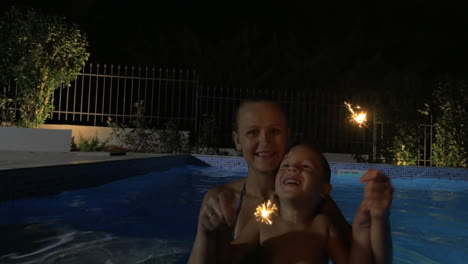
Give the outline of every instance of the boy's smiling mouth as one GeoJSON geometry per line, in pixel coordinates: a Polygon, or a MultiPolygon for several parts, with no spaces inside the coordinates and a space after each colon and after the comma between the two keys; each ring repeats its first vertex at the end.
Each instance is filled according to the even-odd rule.
{"type": "Polygon", "coordinates": [[[295,177],[287,176],[289,177],[284,177],[286,178],[282,180],[282,183],[285,185],[299,185],[301,184],[301,180],[295,177]]]}

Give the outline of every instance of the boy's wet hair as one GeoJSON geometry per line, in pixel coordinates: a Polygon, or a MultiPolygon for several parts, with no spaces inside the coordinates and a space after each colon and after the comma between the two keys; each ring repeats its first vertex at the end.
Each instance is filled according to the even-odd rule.
{"type": "Polygon", "coordinates": [[[311,141],[306,139],[301,139],[294,141],[288,146],[287,150],[287,154],[293,147],[301,145],[301,146],[305,146],[320,155],[321,163],[324,171],[324,175],[326,183],[330,183],[331,175],[331,169],[329,163],[318,146],[311,141]]]}
{"type": "Polygon", "coordinates": [[[276,106],[283,113],[286,123],[287,124],[288,124],[288,120],[283,106],[278,100],[268,97],[248,97],[250,98],[243,99],[238,106],[235,111],[234,114],[232,127],[233,131],[237,131],[238,129],[239,117],[239,112],[242,107],[248,104],[253,103],[270,103],[276,106]]]}

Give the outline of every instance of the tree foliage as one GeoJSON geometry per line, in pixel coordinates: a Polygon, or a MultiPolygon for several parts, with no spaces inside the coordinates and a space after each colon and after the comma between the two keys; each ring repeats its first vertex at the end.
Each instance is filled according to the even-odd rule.
{"type": "Polygon", "coordinates": [[[0,84],[2,88],[4,102],[3,106],[11,109],[15,105],[17,110],[9,121],[2,118],[2,122],[7,122],[14,126],[25,127],[35,127],[44,123],[53,107],[52,96],[54,90],[63,85],[67,86],[74,80],[89,57],[87,50],[88,44],[86,35],[80,32],[77,26],[67,22],[65,18],[45,15],[34,9],[26,9],[22,10],[12,7],[2,15],[0,22],[0,84]],[[12,85],[17,89],[6,89],[12,85]]]}
{"type": "Polygon", "coordinates": [[[424,135],[418,125],[425,122],[431,117],[434,121],[433,128],[434,133],[432,145],[431,160],[433,165],[440,167],[468,167],[468,149],[467,145],[468,137],[468,83],[464,80],[452,81],[454,80],[448,80],[444,77],[439,77],[441,80],[422,106],[414,105],[414,110],[410,112],[408,109],[400,113],[400,115],[392,120],[392,129],[386,132],[389,140],[386,142],[387,150],[385,154],[386,162],[401,165],[418,165],[418,161],[420,157],[424,152],[424,135]]]}
{"type": "Polygon", "coordinates": [[[199,154],[205,154],[214,155],[218,154],[217,142],[218,140],[219,126],[217,123],[215,118],[207,114],[203,114],[201,119],[201,123],[199,132],[197,138],[196,138],[192,148],[192,153],[199,154]]]}
{"type": "Polygon", "coordinates": [[[444,167],[468,167],[468,85],[466,81],[442,81],[434,91],[432,99],[421,112],[426,115],[433,115],[435,122],[435,140],[432,146],[432,161],[434,165],[444,167]]]}
{"type": "Polygon", "coordinates": [[[112,132],[111,136],[119,141],[123,146],[128,148],[132,151],[136,152],[159,153],[182,153],[186,151],[188,143],[187,136],[180,132],[176,124],[171,119],[165,122],[162,129],[158,129],[147,120],[145,116],[145,102],[142,100],[134,104],[134,106],[136,111],[129,125],[115,122],[111,119],[108,120],[108,125],[112,128],[112,132]]]}
{"type": "Polygon", "coordinates": [[[387,144],[388,148],[384,151],[384,155],[387,163],[399,165],[418,165],[419,156],[423,146],[421,145],[422,137],[423,136],[420,132],[418,127],[419,123],[417,122],[410,122],[407,120],[393,120],[393,136],[389,139],[392,139],[387,144]]]}
{"type": "Polygon", "coordinates": [[[112,132],[111,136],[119,141],[124,146],[129,148],[135,152],[155,152],[158,146],[159,141],[159,137],[156,129],[151,127],[151,124],[145,120],[145,108],[144,101],[140,101],[134,104],[135,112],[134,118],[131,120],[129,125],[124,124],[115,122],[110,118],[108,120],[108,125],[112,128],[112,132]]]}

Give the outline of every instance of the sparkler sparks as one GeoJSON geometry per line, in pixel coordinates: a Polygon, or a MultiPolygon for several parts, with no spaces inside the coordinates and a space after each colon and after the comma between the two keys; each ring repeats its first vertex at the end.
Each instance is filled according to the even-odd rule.
{"type": "Polygon", "coordinates": [[[358,112],[357,110],[358,110],[362,108],[358,105],[355,106],[356,111],[355,111],[350,103],[348,103],[345,101],[344,103],[347,107],[351,114],[350,121],[353,122],[357,123],[359,127],[365,126],[366,127],[368,126],[364,123],[367,121],[367,112],[362,110],[358,112]]]}
{"type": "Polygon", "coordinates": [[[277,206],[269,200],[268,201],[258,206],[254,215],[256,216],[256,220],[260,222],[264,223],[271,226],[272,222],[271,218],[277,211],[277,206]]]}

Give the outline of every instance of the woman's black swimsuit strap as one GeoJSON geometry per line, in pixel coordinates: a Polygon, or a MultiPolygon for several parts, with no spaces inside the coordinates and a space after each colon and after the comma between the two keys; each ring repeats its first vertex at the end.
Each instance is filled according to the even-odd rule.
{"type": "Polygon", "coordinates": [[[234,233],[238,218],[241,209],[244,193],[245,195],[246,189],[246,180],[243,185],[242,191],[241,191],[237,207],[235,215],[233,230],[232,235],[232,239],[234,239],[234,233]]]}

